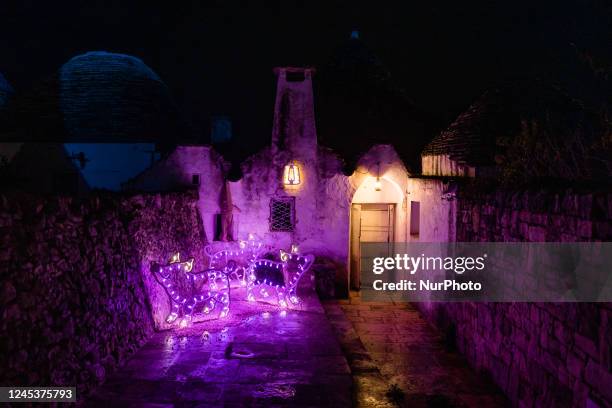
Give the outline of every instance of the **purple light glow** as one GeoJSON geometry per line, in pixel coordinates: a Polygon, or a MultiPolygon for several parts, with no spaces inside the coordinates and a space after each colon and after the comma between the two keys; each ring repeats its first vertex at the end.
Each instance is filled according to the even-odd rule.
{"type": "Polygon", "coordinates": [[[207,315],[220,304],[221,310],[219,317],[225,317],[229,312],[229,284],[227,275],[221,271],[209,269],[198,272],[193,272],[193,257],[185,261],[180,261],[180,254],[176,253],[171,258],[167,265],[152,264],[151,271],[159,282],[164,288],[172,304],[172,311],[166,318],[166,323],[174,323],[180,318],[179,327],[187,327],[192,320],[193,314],[200,310],[207,315]],[[196,284],[196,280],[208,280],[208,290],[203,283],[200,285],[196,284]]]}
{"type": "Polygon", "coordinates": [[[210,314],[219,304],[221,308],[219,318],[227,317],[230,309],[230,288],[235,287],[246,287],[248,301],[261,301],[278,305],[282,309],[298,304],[297,287],[302,276],[311,266],[314,260],[314,255],[300,255],[297,245],[292,245],[290,252],[280,251],[280,262],[259,258],[263,252],[261,243],[256,241],[250,233],[248,241],[240,241],[237,248],[226,249],[213,253],[210,246],[205,249],[210,258],[210,268],[199,272],[193,272],[193,258],[181,262],[179,253],[174,254],[167,265],[152,264],[151,271],[165,290],[172,305],[172,310],[166,319],[167,323],[179,322],[179,327],[186,327],[191,323],[194,313],[210,314]]]}
{"type": "Polygon", "coordinates": [[[272,293],[276,295],[276,304],[283,309],[287,308],[290,303],[295,305],[299,303],[299,299],[297,296],[297,287],[302,276],[311,266],[314,260],[314,255],[300,255],[297,246],[293,245],[291,254],[280,250],[280,256],[281,262],[260,259],[252,262],[248,271],[249,277],[247,281],[247,299],[250,301],[264,301],[270,303],[268,299],[272,293]],[[279,274],[271,275],[270,271],[279,271],[279,274]],[[278,276],[282,276],[282,281],[278,280],[278,276]],[[271,276],[275,277],[270,279],[271,276]]]}

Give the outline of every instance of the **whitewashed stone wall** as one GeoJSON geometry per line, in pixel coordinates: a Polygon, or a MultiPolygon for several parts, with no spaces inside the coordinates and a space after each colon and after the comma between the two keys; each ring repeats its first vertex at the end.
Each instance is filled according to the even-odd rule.
{"type": "MultiPolygon", "coordinates": [[[[268,245],[280,248],[290,248],[291,244],[298,244],[302,250],[330,260],[337,266],[336,283],[348,285],[348,272],[350,237],[351,203],[395,203],[395,240],[401,242],[409,240],[410,200],[421,201],[421,228],[420,241],[446,241],[452,232],[448,226],[452,203],[441,198],[449,186],[438,180],[409,178],[409,173],[392,145],[375,145],[361,157],[353,174],[347,177],[342,171],[342,160],[330,150],[318,145],[315,124],[311,68],[276,68],[277,87],[271,143],[268,147],[247,159],[241,166],[242,179],[227,183],[231,197],[234,239],[246,238],[252,232],[268,245]],[[276,197],[295,197],[295,226],[293,232],[270,232],[270,201],[276,197]],[[296,163],[300,168],[301,183],[295,186],[286,186],[283,182],[283,170],[288,163],[296,163]],[[381,181],[382,191],[374,191],[377,176],[381,181]],[[289,77],[302,74],[301,81],[289,77]]],[[[215,217],[220,211],[220,197],[223,188],[226,163],[208,146],[180,146],[169,156],[134,180],[130,187],[146,191],[170,190],[190,186],[192,174],[201,174],[199,209],[208,241],[214,240],[215,217]]]]}
{"type": "Polygon", "coordinates": [[[250,233],[254,233],[266,243],[278,247],[289,248],[292,243],[300,245],[304,251],[312,251],[321,243],[323,232],[318,225],[319,182],[317,144],[312,87],[312,69],[284,67],[274,69],[277,76],[277,85],[271,145],[248,159],[242,165],[243,179],[229,184],[234,206],[233,218],[236,237],[243,237],[250,233]],[[270,207],[270,200],[276,197],[295,197],[295,227],[293,232],[274,232],[269,229],[270,207]],[[290,163],[296,163],[300,169],[301,183],[295,186],[285,186],[282,179],[284,167],[290,163]],[[288,75],[303,75],[303,80],[297,81],[288,80],[288,75]]]}
{"type": "MultiPolygon", "coordinates": [[[[452,202],[441,198],[450,187],[439,180],[410,178],[405,166],[391,145],[376,145],[362,156],[354,173],[350,176],[343,175],[341,159],[327,148],[312,150],[313,144],[300,144],[299,140],[293,142],[294,151],[275,149],[272,145],[246,160],[242,167],[243,176],[238,182],[228,182],[233,208],[233,238],[244,238],[252,232],[268,245],[281,248],[290,248],[291,244],[298,244],[302,250],[330,259],[339,266],[335,282],[348,282],[348,266],[350,238],[350,219],[351,203],[395,203],[395,240],[401,242],[415,239],[409,235],[410,200],[419,201],[421,206],[421,233],[418,240],[425,242],[444,241],[449,239],[452,202]],[[270,232],[270,200],[275,197],[295,197],[295,229],[291,232],[270,232]],[[301,184],[290,188],[283,185],[282,177],[284,166],[293,160],[300,166],[301,184]],[[380,176],[382,191],[374,191],[376,176],[380,176]]],[[[168,157],[132,181],[132,187],[142,191],[172,190],[191,186],[192,174],[200,174],[199,199],[198,204],[206,236],[210,242],[214,239],[215,217],[220,211],[220,198],[224,181],[223,174],[225,163],[209,146],[180,146],[168,157]]]]}
{"type": "Polygon", "coordinates": [[[416,178],[410,178],[408,184],[408,220],[410,220],[410,201],[416,201],[420,203],[420,232],[418,237],[412,237],[408,233],[408,241],[412,241],[417,240],[421,242],[445,242],[454,240],[455,232],[455,219],[456,207],[455,194],[456,186],[451,182],[445,182],[440,179],[416,178]]]}
{"type": "Polygon", "coordinates": [[[206,235],[209,240],[214,239],[215,223],[215,215],[221,211],[219,205],[224,179],[224,173],[228,165],[220,155],[209,146],[178,146],[171,154],[138,176],[130,182],[128,188],[140,191],[168,191],[191,188],[199,191],[199,209],[206,235]],[[192,182],[192,177],[196,174],[200,176],[200,184],[195,186],[192,182]]]}
{"type": "Polygon", "coordinates": [[[252,233],[263,239],[266,244],[287,248],[293,243],[298,244],[302,250],[332,259],[343,267],[338,272],[337,281],[348,281],[347,269],[349,251],[351,203],[396,203],[395,232],[395,241],[409,240],[408,225],[410,207],[407,196],[422,200],[422,208],[427,207],[427,221],[422,226],[422,240],[446,240],[450,229],[437,226],[435,216],[441,224],[448,224],[451,203],[440,199],[446,188],[441,181],[411,179],[401,160],[391,145],[376,145],[362,156],[354,173],[347,177],[341,172],[341,160],[330,151],[322,148],[318,149],[315,160],[308,162],[299,159],[302,181],[298,189],[286,189],[282,183],[283,166],[293,157],[290,152],[280,151],[273,155],[271,147],[250,158],[243,166],[243,179],[230,184],[234,209],[234,222],[239,238],[252,233]],[[294,232],[269,232],[270,199],[278,196],[291,196],[296,198],[296,223],[294,232]],[[374,192],[374,182],[379,174],[383,190],[374,192]]]}

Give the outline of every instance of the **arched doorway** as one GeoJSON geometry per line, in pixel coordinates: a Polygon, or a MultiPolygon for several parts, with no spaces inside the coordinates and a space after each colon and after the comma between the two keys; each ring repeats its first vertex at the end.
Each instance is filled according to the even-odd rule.
{"type": "Polygon", "coordinates": [[[362,245],[369,242],[386,243],[385,248],[389,255],[393,252],[393,243],[398,240],[400,231],[399,224],[402,218],[401,214],[404,195],[398,184],[389,178],[383,177],[377,178],[369,176],[361,184],[354,194],[351,206],[349,260],[349,287],[353,290],[359,290],[361,285],[362,253],[362,245]]]}

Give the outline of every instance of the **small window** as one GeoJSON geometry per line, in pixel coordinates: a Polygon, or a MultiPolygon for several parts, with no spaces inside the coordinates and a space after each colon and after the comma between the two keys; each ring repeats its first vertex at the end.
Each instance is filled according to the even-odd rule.
{"type": "Polygon", "coordinates": [[[192,185],[200,185],[200,174],[193,174],[192,177],[192,185]]]}
{"type": "Polygon", "coordinates": [[[222,225],[222,214],[215,214],[214,217],[214,241],[220,241],[221,239],[222,234],[223,230],[222,225]]]}
{"type": "Polygon", "coordinates": [[[410,234],[415,237],[418,237],[420,232],[420,202],[416,201],[411,201],[410,225],[410,234]]]}
{"type": "Polygon", "coordinates": [[[295,197],[284,197],[280,198],[274,198],[270,200],[270,207],[269,230],[275,232],[289,232],[294,231],[295,225],[295,197]]]}

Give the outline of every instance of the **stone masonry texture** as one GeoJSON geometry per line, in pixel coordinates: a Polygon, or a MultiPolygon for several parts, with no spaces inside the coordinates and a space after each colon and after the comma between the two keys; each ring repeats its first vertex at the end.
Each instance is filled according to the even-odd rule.
{"type": "MultiPolygon", "coordinates": [[[[514,406],[529,407],[537,406],[558,407],[612,406],[612,357],[612,305],[608,303],[465,303],[420,304],[421,311],[434,323],[454,338],[458,348],[473,366],[489,374],[508,396],[514,406]]],[[[557,242],[612,241],[612,194],[604,193],[581,194],[572,191],[554,192],[498,192],[460,194],[457,199],[457,242],[557,242]]]]}
{"type": "Polygon", "coordinates": [[[52,196],[0,195],[0,316],[0,367],[0,385],[76,385],[81,396],[85,395],[105,379],[110,372],[149,339],[154,330],[156,314],[151,312],[151,304],[159,301],[148,276],[142,275],[152,261],[164,260],[173,250],[180,250],[204,260],[202,252],[205,241],[197,208],[197,193],[178,193],[126,196],[109,193],[98,193],[85,198],[52,196]]]}

